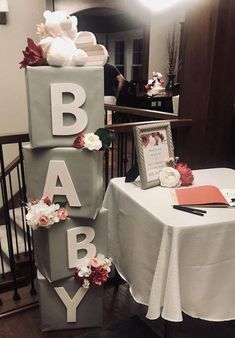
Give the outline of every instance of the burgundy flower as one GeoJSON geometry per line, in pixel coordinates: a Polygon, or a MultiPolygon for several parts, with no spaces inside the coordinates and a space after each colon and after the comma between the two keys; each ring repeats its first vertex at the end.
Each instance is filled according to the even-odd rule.
{"type": "Polygon", "coordinates": [[[28,38],[27,40],[28,46],[27,46],[25,51],[21,51],[23,52],[24,58],[20,63],[20,68],[25,68],[28,66],[39,66],[45,64],[45,60],[41,46],[36,45],[32,39],[28,38]]]}
{"type": "Polygon", "coordinates": [[[43,200],[44,203],[49,206],[53,203],[52,202],[50,198],[51,197],[46,196],[43,200]]]}
{"type": "Polygon", "coordinates": [[[76,138],[73,143],[73,147],[77,148],[78,149],[82,149],[84,146],[84,134],[79,134],[76,138]]]}
{"type": "Polygon", "coordinates": [[[92,284],[101,285],[107,281],[109,277],[107,270],[101,266],[94,269],[95,268],[92,268],[92,272],[90,278],[91,278],[91,282],[92,284]]]}
{"type": "Polygon", "coordinates": [[[175,168],[180,174],[180,179],[182,182],[182,186],[187,186],[192,184],[194,180],[194,175],[193,177],[192,170],[186,166],[188,165],[183,163],[179,163],[177,164],[176,164],[175,168]]]}

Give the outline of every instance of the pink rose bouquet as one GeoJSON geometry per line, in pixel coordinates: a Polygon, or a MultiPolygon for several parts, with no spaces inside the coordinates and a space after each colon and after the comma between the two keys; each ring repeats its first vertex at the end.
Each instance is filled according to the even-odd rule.
{"type": "Polygon", "coordinates": [[[34,199],[26,204],[26,208],[28,212],[27,211],[26,220],[27,224],[34,229],[41,227],[48,228],[49,228],[55,223],[66,220],[68,216],[68,211],[64,208],[60,208],[60,204],[53,204],[50,198],[48,196],[38,201],[34,199]]]}

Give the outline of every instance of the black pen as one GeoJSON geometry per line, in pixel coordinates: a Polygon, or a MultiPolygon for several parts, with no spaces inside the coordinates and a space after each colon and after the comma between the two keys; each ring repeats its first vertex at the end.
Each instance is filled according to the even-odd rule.
{"type": "Polygon", "coordinates": [[[194,208],[188,206],[176,205],[175,204],[176,209],[182,210],[186,209],[192,211],[196,211],[201,213],[205,213],[204,214],[208,212],[205,210],[194,208]]]}
{"type": "Polygon", "coordinates": [[[173,204],[173,208],[178,210],[190,213],[196,215],[201,216],[205,216],[203,215],[207,212],[204,210],[196,209],[184,206],[174,205],[173,204]]]}

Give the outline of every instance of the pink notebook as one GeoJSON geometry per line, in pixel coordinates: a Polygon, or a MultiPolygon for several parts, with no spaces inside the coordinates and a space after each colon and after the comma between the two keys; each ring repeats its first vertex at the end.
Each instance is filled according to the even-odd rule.
{"type": "Polygon", "coordinates": [[[171,190],[171,196],[173,204],[178,205],[185,205],[185,206],[189,205],[193,206],[193,205],[221,206],[226,207],[233,206],[232,200],[230,201],[225,196],[220,189],[215,186],[209,185],[204,185],[200,186],[197,186],[185,188],[179,188],[171,190]]]}

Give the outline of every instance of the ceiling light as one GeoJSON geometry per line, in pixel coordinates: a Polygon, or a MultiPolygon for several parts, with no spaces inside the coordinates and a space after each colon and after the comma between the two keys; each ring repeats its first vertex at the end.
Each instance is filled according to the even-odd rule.
{"type": "Polygon", "coordinates": [[[153,11],[159,11],[164,10],[177,4],[185,0],[139,0],[141,3],[153,11]]]}

